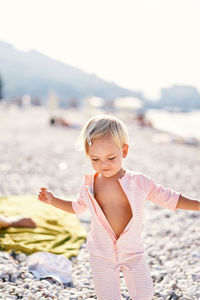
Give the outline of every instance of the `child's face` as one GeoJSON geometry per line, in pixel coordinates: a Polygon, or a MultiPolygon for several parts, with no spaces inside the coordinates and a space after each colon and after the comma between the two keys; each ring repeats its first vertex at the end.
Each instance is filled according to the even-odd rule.
{"type": "Polygon", "coordinates": [[[128,150],[128,145],[124,145],[123,149],[119,147],[114,140],[112,136],[107,136],[102,138],[93,140],[92,145],[89,146],[88,151],[89,156],[91,160],[92,165],[95,171],[99,173],[103,176],[106,177],[110,177],[115,175],[121,170],[122,166],[122,159],[126,157],[128,150]]]}

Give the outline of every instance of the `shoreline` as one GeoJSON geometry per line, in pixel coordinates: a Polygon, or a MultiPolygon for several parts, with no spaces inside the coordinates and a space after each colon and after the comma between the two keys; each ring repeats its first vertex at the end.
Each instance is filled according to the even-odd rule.
{"type": "Polygon", "coordinates": [[[186,140],[192,139],[196,139],[199,143],[200,141],[200,137],[199,130],[197,130],[200,126],[200,110],[196,110],[183,113],[184,112],[169,112],[165,110],[155,110],[151,109],[147,111],[147,118],[149,118],[152,122],[153,123],[155,128],[173,135],[186,140]]]}

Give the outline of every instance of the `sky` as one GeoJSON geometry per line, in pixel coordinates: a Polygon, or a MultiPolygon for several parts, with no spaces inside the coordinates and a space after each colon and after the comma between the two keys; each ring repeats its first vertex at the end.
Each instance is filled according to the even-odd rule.
{"type": "Polygon", "coordinates": [[[170,86],[174,84],[184,84],[194,86],[200,91],[200,41],[199,37],[200,29],[200,0],[194,0],[14,0],[0,0],[1,15],[0,20],[0,40],[11,44],[18,49],[24,51],[36,50],[51,57],[80,69],[89,73],[93,73],[102,78],[116,83],[126,88],[143,92],[145,96],[153,100],[158,99],[161,88],[170,86]]]}

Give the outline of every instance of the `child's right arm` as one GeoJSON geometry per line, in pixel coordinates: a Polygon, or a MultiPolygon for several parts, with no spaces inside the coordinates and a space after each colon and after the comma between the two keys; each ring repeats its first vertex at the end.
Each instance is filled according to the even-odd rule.
{"type": "Polygon", "coordinates": [[[61,209],[70,213],[76,214],[72,207],[72,201],[63,200],[55,197],[54,196],[51,192],[48,192],[46,188],[41,188],[41,190],[38,196],[38,200],[39,200],[45,203],[50,204],[56,207],[57,208],[61,209]]]}

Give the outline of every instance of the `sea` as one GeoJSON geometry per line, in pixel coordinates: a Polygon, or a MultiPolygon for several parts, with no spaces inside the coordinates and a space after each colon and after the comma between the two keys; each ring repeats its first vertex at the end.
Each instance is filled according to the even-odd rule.
{"type": "Polygon", "coordinates": [[[185,138],[195,138],[199,140],[200,140],[200,110],[196,110],[188,112],[171,112],[164,110],[157,110],[151,109],[146,112],[146,117],[150,120],[155,128],[166,131],[185,138]]]}

